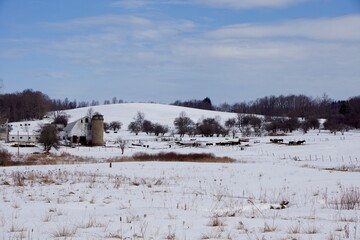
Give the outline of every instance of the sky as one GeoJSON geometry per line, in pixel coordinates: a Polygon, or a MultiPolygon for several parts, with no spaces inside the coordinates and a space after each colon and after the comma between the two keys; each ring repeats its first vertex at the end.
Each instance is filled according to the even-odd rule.
{"type": "Polygon", "coordinates": [[[318,98],[325,94],[334,99],[343,100],[360,94],[360,0],[61,0],[0,0],[0,79],[2,83],[1,93],[21,92],[25,89],[40,90],[52,98],[85,101],[97,100],[101,102],[116,97],[125,101],[169,103],[179,100],[201,99],[208,97],[215,103],[232,103],[252,100],[271,95],[303,94],[318,98]]]}

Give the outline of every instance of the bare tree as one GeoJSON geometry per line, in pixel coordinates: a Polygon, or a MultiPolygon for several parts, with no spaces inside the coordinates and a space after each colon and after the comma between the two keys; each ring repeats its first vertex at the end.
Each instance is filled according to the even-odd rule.
{"type": "Polygon", "coordinates": [[[90,105],[89,102],[85,101],[80,101],[79,103],[78,101],[77,108],[88,107],[90,105]]]}
{"type": "Polygon", "coordinates": [[[190,127],[194,125],[194,122],[188,117],[184,111],[182,111],[179,116],[178,118],[175,118],[174,123],[176,129],[178,134],[180,134],[180,137],[182,137],[186,134],[189,134],[190,130],[190,127]]]}
{"type": "Polygon", "coordinates": [[[238,129],[236,126],[236,118],[229,118],[229,119],[225,121],[225,126],[227,129],[231,134],[234,139],[239,130],[238,129]]]}
{"type": "Polygon", "coordinates": [[[135,122],[142,128],[144,120],[145,120],[145,114],[139,111],[138,111],[135,117],[134,118],[135,122]]]}
{"type": "MultiPolygon", "coordinates": [[[[296,118],[289,118],[284,120],[284,124],[283,128],[284,132],[285,132],[289,131],[290,133],[294,131],[295,130],[296,130],[300,127],[300,123],[298,119],[296,118]]],[[[304,127],[304,132],[306,132],[305,128],[304,127]]]]}
{"type": "Polygon", "coordinates": [[[91,106],[95,106],[99,105],[99,101],[93,100],[92,101],[90,104],[91,106]]]}
{"type": "Polygon", "coordinates": [[[110,124],[106,122],[104,122],[104,130],[105,132],[109,130],[110,128],[110,124]]]}
{"type": "Polygon", "coordinates": [[[162,136],[168,132],[169,130],[169,128],[167,126],[159,124],[160,123],[157,123],[153,124],[153,131],[156,136],[162,135],[162,136]]]}
{"type": "Polygon", "coordinates": [[[142,131],[146,133],[147,134],[148,134],[154,131],[154,125],[151,121],[147,120],[144,120],[143,123],[142,127],[142,131]]]}
{"type": "Polygon", "coordinates": [[[138,134],[141,130],[141,128],[135,123],[137,122],[132,121],[134,122],[130,122],[130,124],[128,126],[128,130],[131,132],[136,134],[137,136],[138,134]]]}
{"type": "Polygon", "coordinates": [[[40,131],[39,144],[40,142],[43,146],[44,147],[44,151],[49,152],[53,146],[56,149],[58,149],[59,144],[57,136],[57,130],[56,126],[48,124],[41,127],[40,131]]]}
{"type": "Polygon", "coordinates": [[[120,130],[122,126],[122,123],[118,121],[111,121],[109,126],[111,130],[112,129],[114,131],[120,130]]]}
{"type": "Polygon", "coordinates": [[[68,115],[63,111],[59,110],[61,111],[53,111],[53,122],[51,123],[56,124],[61,124],[65,127],[67,126],[68,122],[69,115],[68,115]]]}
{"type": "Polygon", "coordinates": [[[238,113],[236,117],[236,125],[239,129],[241,132],[241,128],[243,123],[243,119],[245,116],[244,114],[240,113],[238,113]]]}
{"type": "Polygon", "coordinates": [[[93,114],[94,116],[94,109],[93,108],[89,108],[87,112],[87,115],[91,121],[93,114]]]}
{"type": "Polygon", "coordinates": [[[111,101],[112,104],[114,104],[118,103],[118,101],[116,97],[113,97],[111,101]]]}
{"type": "Polygon", "coordinates": [[[212,137],[215,135],[219,136],[222,135],[227,135],[228,132],[226,130],[215,118],[206,118],[201,120],[197,125],[198,132],[202,135],[206,137],[212,137]]]}
{"type": "Polygon", "coordinates": [[[121,150],[122,156],[124,153],[124,151],[127,144],[127,141],[123,139],[120,137],[117,139],[117,141],[121,150]]]}
{"type": "Polygon", "coordinates": [[[145,118],[145,117],[144,113],[140,112],[137,112],[136,116],[134,117],[134,121],[129,123],[128,128],[128,130],[135,133],[136,135],[143,130],[143,125],[145,118]]]}

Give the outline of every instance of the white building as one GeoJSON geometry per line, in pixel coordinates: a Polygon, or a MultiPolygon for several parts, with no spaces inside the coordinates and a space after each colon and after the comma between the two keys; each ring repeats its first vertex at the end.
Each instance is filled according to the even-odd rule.
{"type": "Polygon", "coordinates": [[[90,142],[91,142],[91,119],[87,116],[86,116],[68,124],[64,129],[65,134],[65,138],[71,142],[72,143],[77,143],[86,144],[90,142]]]}
{"type": "Polygon", "coordinates": [[[9,142],[15,142],[30,143],[34,143],[38,141],[39,137],[39,135],[29,134],[25,134],[25,136],[22,132],[22,134],[16,135],[18,134],[14,135],[13,134],[9,135],[9,142]]]}
{"type": "Polygon", "coordinates": [[[11,130],[9,133],[8,137],[8,141],[11,142],[30,143],[34,143],[38,141],[39,137],[39,132],[37,131],[38,127],[34,122],[16,122],[12,123],[9,123],[8,126],[11,130]]]}

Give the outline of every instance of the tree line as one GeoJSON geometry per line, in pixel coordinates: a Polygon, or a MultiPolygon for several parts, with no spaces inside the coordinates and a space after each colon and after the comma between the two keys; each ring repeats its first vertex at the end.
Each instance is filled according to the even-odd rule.
{"type": "MultiPolygon", "coordinates": [[[[233,138],[238,136],[247,137],[254,136],[259,137],[265,134],[287,133],[299,130],[305,134],[310,130],[322,130],[320,129],[330,130],[330,132],[335,134],[339,132],[343,133],[350,129],[347,125],[335,123],[330,119],[325,120],[322,126],[319,119],[312,117],[307,117],[303,119],[298,118],[261,116],[241,113],[237,113],[234,117],[223,120],[218,116],[213,118],[202,118],[195,122],[183,111],[179,115],[173,122],[174,130],[173,129],[170,135],[178,134],[182,137],[186,135],[190,137],[200,136],[207,137],[224,137],[229,136],[233,138]]],[[[145,114],[139,111],[127,127],[129,131],[138,135],[138,133],[143,132],[147,134],[154,134],[157,136],[162,136],[170,131],[173,128],[157,123],[153,123],[149,120],[145,119],[145,114]]],[[[108,126],[106,129],[112,129],[115,131],[121,128],[122,124],[119,122],[113,122],[109,124],[105,123],[103,124],[108,126]],[[110,127],[114,125],[118,127],[110,127]]]]}
{"type": "MultiPolygon", "coordinates": [[[[321,118],[329,120],[326,122],[336,128],[360,128],[360,96],[352,97],[347,100],[340,101],[331,99],[326,95],[315,98],[303,95],[282,95],[278,96],[268,96],[248,102],[241,102],[232,104],[224,103],[217,105],[213,105],[212,101],[207,97],[202,100],[175,101],[172,105],[208,110],[214,110],[227,112],[240,113],[278,117],[284,117],[291,118],[300,117],[303,119],[317,119],[321,118]]],[[[65,99],[53,99],[41,92],[27,89],[21,92],[4,94],[0,94],[0,120],[7,120],[11,122],[25,120],[40,119],[45,116],[48,111],[60,111],[82,107],[95,106],[101,104],[95,100],[89,101],[81,101],[65,99]]],[[[123,100],[114,97],[110,100],[105,100],[103,104],[125,103],[123,100]]]]}
{"type": "MultiPolygon", "coordinates": [[[[6,121],[13,122],[27,120],[42,119],[48,112],[53,111],[60,111],[84,107],[95,106],[100,105],[100,102],[95,100],[90,101],[84,101],[70,100],[67,98],[63,99],[52,99],[47,95],[39,91],[35,91],[31,89],[27,89],[21,92],[12,93],[0,94],[0,121],[6,121]]],[[[123,103],[123,100],[119,100],[114,96],[111,101],[105,99],[104,104],[116,103],[123,103]]]]}
{"type": "MultiPolygon", "coordinates": [[[[261,136],[266,133],[270,134],[279,132],[286,133],[292,132],[296,130],[301,130],[305,135],[310,129],[319,130],[320,132],[321,125],[319,119],[315,118],[306,118],[302,120],[298,118],[278,117],[266,117],[249,114],[238,113],[234,117],[223,120],[218,116],[213,118],[200,118],[195,122],[183,111],[173,121],[173,128],[159,123],[154,123],[145,118],[145,113],[139,112],[133,117],[133,121],[129,123],[127,130],[137,135],[141,132],[145,133],[148,135],[162,136],[171,131],[170,135],[178,134],[181,138],[186,135],[190,137],[200,136],[207,137],[224,137],[229,136],[233,138],[240,136],[244,137],[257,136],[261,136]]],[[[334,133],[347,131],[349,129],[345,127],[337,127],[328,120],[323,123],[323,128],[329,130],[334,133]]],[[[106,131],[110,130],[117,131],[121,129],[122,123],[118,121],[113,121],[109,123],[104,122],[104,130],[106,131]]]]}
{"type": "Polygon", "coordinates": [[[226,112],[253,114],[276,117],[286,117],[291,118],[300,117],[303,119],[327,119],[329,124],[333,126],[337,124],[337,128],[343,127],[360,128],[360,96],[351,97],[347,100],[343,100],[339,101],[330,99],[325,93],[322,97],[317,97],[315,98],[303,95],[292,95],[268,96],[256,99],[255,101],[235,103],[233,104],[223,103],[217,106],[212,105],[210,99],[185,101],[186,102],[177,101],[173,103],[173,105],[182,106],[201,109],[214,110],[226,112]]]}
{"type": "Polygon", "coordinates": [[[51,100],[48,96],[39,91],[35,91],[28,89],[18,93],[4,94],[0,94],[0,117],[11,122],[12,121],[28,120],[37,119],[42,119],[44,116],[52,107],[51,100]]]}

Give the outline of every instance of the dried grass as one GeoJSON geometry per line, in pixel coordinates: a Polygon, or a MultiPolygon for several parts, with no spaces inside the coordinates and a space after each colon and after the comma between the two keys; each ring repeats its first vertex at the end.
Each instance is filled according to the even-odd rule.
{"type": "Polygon", "coordinates": [[[264,223],[263,233],[273,232],[276,231],[277,227],[278,226],[273,225],[275,224],[269,225],[268,223],[264,223]]]}
{"type": "Polygon", "coordinates": [[[317,234],[319,233],[319,229],[314,225],[309,225],[307,229],[304,229],[304,232],[302,233],[307,234],[317,234]]]}
{"type": "Polygon", "coordinates": [[[50,235],[52,235],[52,237],[57,238],[63,238],[74,237],[77,231],[77,229],[75,228],[60,227],[60,228],[50,235]]]}
{"type": "MultiPolygon", "coordinates": [[[[0,166],[17,166],[40,165],[74,164],[85,163],[97,163],[97,159],[90,157],[84,157],[72,155],[68,153],[62,152],[61,154],[43,153],[23,155],[19,157],[16,161],[12,160],[12,155],[5,150],[0,150],[0,166]]],[[[121,157],[111,158],[103,161],[106,162],[144,162],[149,161],[172,162],[186,162],[209,163],[232,163],[236,161],[232,158],[226,157],[217,157],[213,154],[205,153],[197,153],[181,154],[173,152],[165,153],[162,152],[157,154],[137,153],[130,157],[121,157]]]]}
{"type": "Polygon", "coordinates": [[[208,224],[208,226],[214,227],[218,227],[225,226],[224,222],[218,217],[216,216],[212,218],[208,224]]]}
{"type": "Polygon", "coordinates": [[[360,172],[360,167],[354,164],[350,164],[348,165],[343,165],[336,167],[327,168],[323,168],[323,170],[333,171],[348,172],[360,172]]]}
{"type": "Polygon", "coordinates": [[[133,157],[128,157],[114,158],[109,161],[114,162],[136,162],[140,161],[142,162],[149,161],[172,162],[188,162],[209,163],[232,163],[236,161],[232,158],[226,157],[216,157],[215,155],[207,153],[197,153],[181,154],[173,152],[166,153],[162,152],[157,154],[137,153],[132,156],[133,157]]]}
{"type": "Polygon", "coordinates": [[[9,166],[10,163],[11,165],[12,159],[12,154],[10,154],[7,150],[3,149],[0,149],[0,166],[9,166]]]}
{"type": "Polygon", "coordinates": [[[352,187],[348,188],[343,188],[340,194],[336,197],[330,201],[330,206],[331,206],[336,209],[349,210],[354,210],[359,208],[360,206],[360,188],[358,187],[352,187]]]}

